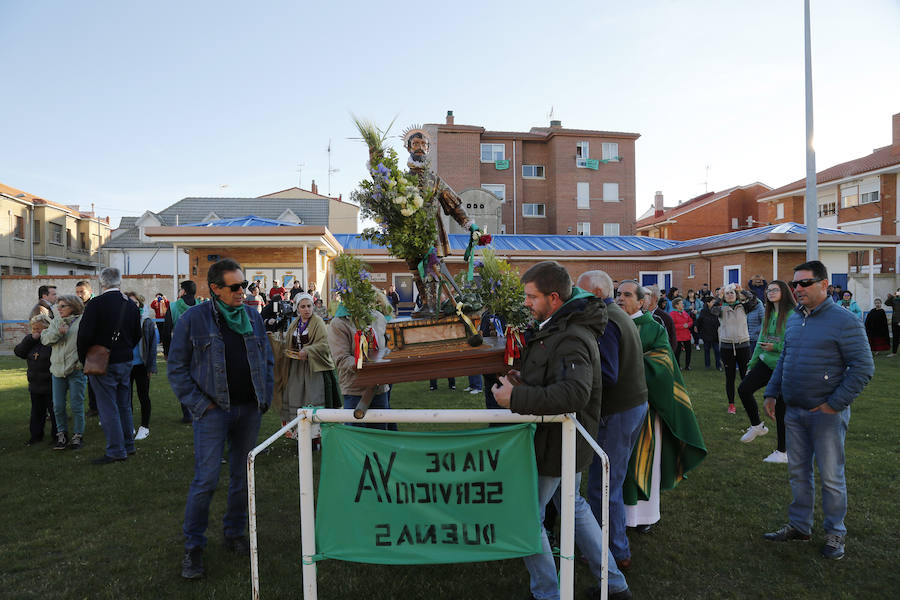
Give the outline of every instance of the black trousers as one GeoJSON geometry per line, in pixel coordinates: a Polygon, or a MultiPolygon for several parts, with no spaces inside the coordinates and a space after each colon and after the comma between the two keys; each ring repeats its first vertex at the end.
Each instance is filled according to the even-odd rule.
{"type": "Polygon", "coordinates": [[[52,393],[40,393],[30,392],[31,403],[30,426],[30,441],[39,441],[43,439],[44,435],[44,427],[47,420],[47,414],[49,414],[51,425],[51,437],[55,438],[57,434],[57,429],[55,416],[52,403],[52,393]]]}
{"type": "Polygon", "coordinates": [[[164,356],[168,356],[171,340],[171,332],[168,324],[165,320],[161,322],[157,322],[157,327],[161,343],[162,343],[164,356]]]}
{"type": "MultiPolygon", "coordinates": [[[[751,425],[757,425],[761,422],[757,404],[753,394],[760,389],[764,389],[771,377],[773,371],[760,360],[746,375],[738,386],[738,393],[751,425]]],[[[785,440],[785,405],[780,394],[776,399],[775,411],[777,432],[777,449],[783,453],[786,447],[785,440]]]]}
{"type": "Polygon", "coordinates": [[[735,395],[735,382],[736,368],[738,369],[742,380],[746,374],[747,366],[751,357],[751,352],[749,346],[735,347],[729,344],[720,344],[721,357],[724,365],[726,377],[726,393],[729,404],[733,404],[735,395]]]}
{"type": "Polygon", "coordinates": [[[892,344],[892,353],[896,354],[900,345],[900,324],[896,323],[892,323],[892,337],[893,335],[892,344]]]}
{"type": "Polygon", "coordinates": [[[149,423],[151,411],[151,406],[149,393],[150,381],[150,376],[144,364],[132,365],[131,376],[131,392],[132,412],[134,414],[133,403],[134,390],[136,386],[141,409],[141,426],[149,429],[149,423]]]}
{"type": "Polygon", "coordinates": [[[680,364],[680,356],[683,348],[685,352],[685,363],[684,367],[689,368],[690,366],[692,349],[692,342],[689,340],[685,341],[678,341],[675,350],[675,355],[676,363],[680,364]]]}
{"type": "Polygon", "coordinates": [[[718,341],[708,343],[704,342],[704,357],[705,367],[710,368],[710,352],[714,353],[716,370],[721,368],[721,356],[718,341]]]}

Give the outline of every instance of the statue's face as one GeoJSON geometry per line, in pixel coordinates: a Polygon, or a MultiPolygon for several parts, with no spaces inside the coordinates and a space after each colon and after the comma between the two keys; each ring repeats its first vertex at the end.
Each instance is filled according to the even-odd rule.
{"type": "Polygon", "coordinates": [[[409,149],[411,156],[421,163],[428,151],[428,141],[423,137],[416,136],[411,139],[409,143],[409,149]]]}

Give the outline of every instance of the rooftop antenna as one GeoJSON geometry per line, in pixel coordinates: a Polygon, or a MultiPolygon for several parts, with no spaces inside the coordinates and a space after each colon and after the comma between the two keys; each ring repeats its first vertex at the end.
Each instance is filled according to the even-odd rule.
{"type": "Polygon", "coordinates": [[[339,169],[331,167],[331,140],[330,138],[327,149],[328,157],[328,192],[329,198],[331,195],[331,175],[334,173],[339,172],[339,169]]]}
{"type": "Polygon", "coordinates": [[[301,182],[302,180],[302,169],[305,165],[305,163],[298,163],[296,171],[298,174],[298,188],[302,188],[301,182]]]}
{"type": "Polygon", "coordinates": [[[553,119],[554,113],[554,107],[552,104],[549,112],[547,116],[548,117],[548,121],[553,119]]]}
{"type": "Polygon", "coordinates": [[[708,193],[708,183],[710,166],[706,164],[705,169],[705,180],[706,181],[702,182],[704,185],[704,193],[708,193]]]}

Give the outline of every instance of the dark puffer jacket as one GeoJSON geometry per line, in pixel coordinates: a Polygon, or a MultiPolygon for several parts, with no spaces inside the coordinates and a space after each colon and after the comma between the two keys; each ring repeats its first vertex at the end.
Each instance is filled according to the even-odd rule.
{"type": "MultiPolygon", "coordinates": [[[[520,369],[523,383],[514,387],[511,395],[510,410],[520,414],[553,415],[575,412],[578,420],[592,436],[596,436],[601,408],[602,384],[601,362],[596,340],[605,330],[608,317],[604,302],[575,287],[573,297],[553,314],[550,321],[533,335],[527,343],[522,356],[520,369]]],[[[541,476],[561,476],[561,424],[538,424],[535,436],[535,449],[537,468],[541,476]]],[[[580,472],[591,464],[594,455],[591,447],[580,435],[576,435],[576,469],[580,472]]]]}
{"type": "Polygon", "coordinates": [[[27,334],[14,348],[15,355],[27,361],[27,378],[30,392],[37,394],[52,394],[52,386],[50,370],[50,361],[52,348],[41,343],[40,339],[34,339],[31,334],[27,334]]]}

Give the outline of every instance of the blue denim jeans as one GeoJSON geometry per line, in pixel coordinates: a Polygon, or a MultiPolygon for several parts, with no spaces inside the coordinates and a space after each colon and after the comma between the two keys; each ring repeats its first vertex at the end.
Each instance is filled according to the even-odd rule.
{"type": "Polygon", "coordinates": [[[481,391],[483,386],[482,385],[482,375],[468,375],[468,386],[473,390],[481,391]]]}
{"type": "Polygon", "coordinates": [[[209,408],[202,416],[193,418],[195,473],[188,492],[183,528],[186,549],[205,548],[207,541],[206,532],[208,525],[210,503],[218,483],[225,443],[229,441],[229,482],[226,511],[223,520],[225,538],[235,538],[245,535],[248,519],[247,455],[255,447],[260,426],[261,414],[256,403],[232,405],[227,411],[217,407],[209,408]]]}
{"type": "MultiPolygon", "coordinates": [[[[370,409],[390,409],[389,397],[390,391],[382,394],[378,394],[374,396],[370,404],[370,409]]],[[[369,423],[365,424],[361,423],[352,422],[346,424],[349,425],[384,430],[397,431],[397,423],[369,423]]],[[[343,409],[355,409],[361,397],[357,395],[344,395],[343,409]]]]}
{"type": "Polygon", "coordinates": [[[90,375],[90,382],[95,392],[100,420],[107,442],[106,455],[115,458],[125,458],[134,451],[134,435],[131,405],[131,392],[130,375],[132,366],[130,362],[108,364],[107,371],[104,375],[90,375]]]}
{"type": "MultiPolygon", "coordinates": [[[[625,508],[622,489],[632,451],[648,410],[647,402],[638,406],[600,419],[596,440],[607,455],[610,463],[609,534],[609,550],[617,560],[625,560],[631,556],[626,530],[625,508]]],[[[590,468],[587,495],[587,499],[598,522],[601,523],[603,471],[599,457],[595,456],[590,468]]]]}
{"type": "Polygon", "coordinates": [[[57,432],[68,432],[67,421],[68,417],[66,409],[66,393],[68,392],[73,418],[73,434],[83,434],[85,429],[85,417],[84,404],[86,377],[81,369],[75,369],[65,377],[52,376],[52,389],[53,411],[57,426],[57,432]]]}
{"type": "Polygon", "coordinates": [[[803,533],[810,534],[812,530],[815,499],[813,459],[818,466],[822,487],[822,503],[825,534],[846,535],[844,520],[847,510],[847,492],[844,469],[845,462],[844,443],[850,419],[850,406],[836,414],[827,414],[820,411],[814,412],[796,406],[787,406],[785,416],[786,440],[789,476],[793,499],[788,510],[789,522],[791,526],[803,533]]]}
{"type": "Polygon", "coordinates": [[[708,368],[711,366],[710,357],[710,352],[714,353],[715,363],[717,369],[721,368],[721,356],[718,342],[708,343],[704,343],[704,359],[705,367],[708,368]]]}
{"type": "MultiPolygon", "coordinates": [[[[532,595],[539,600],[560,598],[558,575],[554,559],[543,524],[545,508],[548,502],[552,499],[559,509],[561,477],[538,476],[538,496],[540,511],[539,520],[541,528],[542,553],[525,557],[524,560],[530,575],[530,587],[532,595]]],[[[580,486],[581,474],[577,472],[575,480],[575,542],[588,563],[599,584],[601,579],[602,557],[601,530],[588,504],[578,491],[580,486]]],[[[608,589],[610,593],[626,590],[628,586],[624,576],[618,568],[611,553],[608,562],[608,589]]]]}

